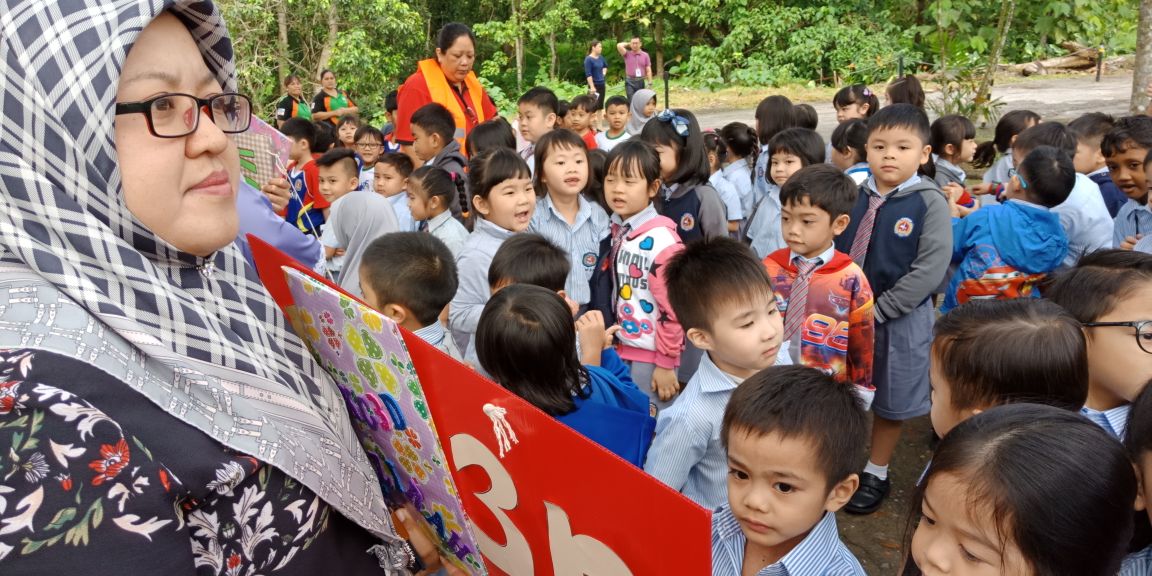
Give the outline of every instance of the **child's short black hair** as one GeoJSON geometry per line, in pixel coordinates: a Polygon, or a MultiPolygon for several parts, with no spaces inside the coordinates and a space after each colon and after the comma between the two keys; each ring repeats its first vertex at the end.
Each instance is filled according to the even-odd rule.
{"type": "Polygon", "coordinates": [[[664,272],[669,301],[683,329],[710,330],[719,310],[730,303],[763,300],[766,306],[774,299],[772,284],[764,266],[747,245],[728,237],[717,237],[691,243],[665,265],[664,272]]]}
{"type": "Polygon", "coordinates": [[[1017,169],[1020,177],[1026,184],[1025,192],[1040,205],[1051,208],[1059,205],[1066,201],[1076,182],[1076,174],[1073,160],[1065,151],[1049,146],[1039,146],[1028,153],[1017,169]]]}
{"type": "Polygon", "coordinates": [[[385,110],[391,113],[395,113],[398,108],[398,90],[392,90],[385,96],[384,103],[385,110]]]}
{"type": "Polygon", "coordinates": [[[566,251],[559,247],[543,236],[535,233],[524,233],[514,235],[502,243],[493,258],[488,270],[488,282],[491,289],[510,284],[529,284],[542,287],[557,292],[564,290],[567,277],[571,268],[571,264],[566,251]]]}
{"type": "Polygon", "coordinates": [[[1039,123],[1041,119],[1040,115],[1030,110],[1012,110],[1003,115],[995,126],[994,140],[979,144],[974,157],[973,164],[978,167],[985,167],[990,166],[994,163],[997,153],[1005,154],[1012,145],[1012,139],[1029,127],[1039,123]]]}
{"type": "Polygon", "coordinates": [[[605,105],[605,109],[614,106],[622,106],[626,108],[630,107],[627,97],[618,95],[607,98],[605,105]]]}
{"type": "Polygon", "coordinates": [[[381,305],[391,303],[400,305],[410,310],[422,326],[427,326],[439,321],[439,316],[455,295],[458,287],[457,269],[454,257],[446,244],[432,234],[416,232],[398,232],[383,235],[370,243],[362,256],[359,273],[362,281],[376,296],[381,305]]]}
{"type": "Polygon", "coordinates": [[[948,115],[939,118],[930,125],[930,139],[929,143],[932,147],[932,151],[940,156],[944,155],[945,147],[950,144],[954,147],[954,154],[959,154],[964,141],[976,138],[976,127],[967,117],[960,115],[948,115]]]}
{"type": "Polygon", "coordinates": [[[407,178],[413,173],[414,165],[410,157],[405,154],[397,152],[387,152],[378,157],[376,164],[382,164],[392,166],[402,178],[407,178]]]}
{"type": "Polygon", "coordinates": [[[761,145],[767,145],[770,139],[781,131],[796,126],[794,105],[787,97],[780,95],[773,95],[765,98],[759,103],[755,111],[758,138],[761,145]]]}
{"type": "Polygon", "coordinates": [[[806,167],[815,164],[824,163],[826,151],[823,139],[813,130],[806,128],[789,128],[778,133],[768,142],[769,156],[784,153],[798,156],[806,167]]]}
{"type": "Polygon", "coordinates": [[[759,438],[772,434],[785,438],[802,439],[811,445],[811,453],[826,481],[826,492],[859,470],[863,462],[868,433],[868,419],[851,383],[839,381],[813,368],[797,365],[772,366],[755,374],[736,387],[729,401],[722,420],[721,439],[726,448],[734,432],[759,438]]]}
{"type": "Polygon", "coordinates": [[[608,153],[602,149],[597,148],[588,151],[589,175],[589,182],[585,194],[588,200],[594,201],[604,209],[606,213],[611,214],[612,211],[605,198],[603,182],[607,165],[608,153]]]}
{"type": "Polygon", "coordinates": [[[868,120],[868,137],[879,130],[902,129],[910,131],[918,137],[924,145],[928,145],[931,139],[930,124],[927,115],[923,109],[910,104],[892,104],[881,109],[868,120]]]}
{"type": "Polygon", "coordinates": [[[571,106],[567,100],[558,100],[557,105],[556,112],[558,120],[563,120],[567,115],[571,106]]]}
{"type": "Polygon", "coordinates": [[[1046,282],[1042,290],[1044,297],[1060,305],[1082,323],[1096,321],[1116,308],[1119,302],[1141,288],[1152,284],[1152,254],[1135,251],[1115,249],[1092,252],[1081,258],[1076,267],[1060,273],[1046,282]]]}
{"type": "Polygon", "coordinates": [[[660,162],[659,157],[654,148],[647,143],[638,139],[629,139],[613,148],[609,154],[606,163],[605,175],[617,173],[627,178],[634,177],[642,177],[647,184],[660,180],[660,162]]]}
{"type": "Polygon", "coordinates": [[[361,125],[361,121],[359,116],[355,114],[350,114],[340,117],[340,118],[337,124],[337,129],[341,128],[346,125],[350,124],[356,126],[358,129],[361,125]]]}
{"type": "MultiPolygon", "coordinates": [[[[429,200],[435,197],[442,197],[441,206],[447,209],[451,206],[453,197],[458,198],[462,206],[466,206],[466,194],[463,177],[436,166],[421,166],[405,177],[409,178],[409,192],[417,187],[423,192],[421,200],[429,200]]],[[[406,158],[406,155],[400,154],[406,158]]]]}
{"type": "Polygon", "coordinates": [[[469,159],[468,172],[469,193],[480,198],[487,200],[492,189],[504,181],[513,179],[530,178],[532,173],[526,163],[514,149],[497,148],[475,156],[469,159]]]}
{"type": "Polygon", "coordinates": [[[341,166],[347,176],[352,177],[359,178],[359,162],[357,154],[349,148],[335,148],[325,153],[315,161],[317,167],[321,168],[341,166]]]}
{"type": "Polygon", "coordinates": [[[886,90],[889,100],[893,104],[907,104],[923,110],[926,98],[925,93],[921,84],[917,77],[912,74],[908,74],[894,80],[888,85],[886,90]]]}
{"type": "Polygon", "coordinates": [[[525,104],[537,107],[546,117],[548,113],[560,115],[559,110],[559,102],[555,93],[547,87],[537,86],[526,91],[518,100],[518,104],[525,104]]]}
{"type": "Polygon", "coordinates": [[[418,126],[427,133],[439,135],[443,144],[446,145],[453,140],[456,130],[455,121],[451,113],[441,104],[433,102],[420,107],[412,114],[411,124],[418,126]]]}
{"type": "Polygon", "coordinates": [[[544,165],[548,158],[562,149],[574,151],[584,151],[586,160],[588,150],[583,138],[571,130],[552,130],[540,137],[535,144],[533,157],[534,161],[533,184],[538,198],[542,198],[547,195],[547,186],[543,180],[545,171],[544,165]]]}
{"type": "Polygon", "coordinates": [[[337,128],[331,122],[325,121],[315,121],[313,123],[315,134],[315,140],[311,142],[311,152],[314,154],[322,154],[333,148],[336,144],[338,140],[337,128]]]}
{"type": "Polygon", "coordinates": [[[1085,403],[1088,391],[1088,364],[1085,335],[1078,320],[1060,306],[1050,301],[1028,298],[1004,300],[973,300],[955,308],[936,321],[932,346],[936,368],[948,384],[951,403],[954,409],[980,408],[1009,403],[1026,402],[1051,405],[1073,411],[1079,410],[1085,403]]]}
{"type": "Polygon", "coordinates": [[[1099,149],[1102,141],[1106,134],[1114,128],[1115,120],[1111,115],[1100,112],[1091,112],[1083,115],[1070,122],[1068,127],[1076,137],[1078,142],[1092,148],[1099,149]]]}
{"type": "Polygon", "coordinates": [[[1012,148],[1014,153],[1026,154],[1039,146],[1051,146],[1063,150],[1070,156],[1075,157],[1077,145],[1077,139],[1064,124],[1054,121],[1049,121],[1031,127],[1019,134],[1012,148]]]}
{"type": "Polygon", "coordinates": [[[794,115],[796,126],[815,130],[819,122],[819,117],[817,112],[813,106],[804,103],[794,105],[794,115]]]}
{"type": "Polygon", "coordinates": [[[316,138],[316,127],[311,121],[297,117],[286,120],[279,131],[293,141],[306,140],[309,144],[310,150],[315,150],[314,145],[316,138]]]}
{"type": "Polygon", "coordinates": [[[572,98],[569,104],[570,109],[579,109],[589,113],[595,112],[598,99],[589,94],[581,94],[572,98]]]}
{"type": "Polygon", "coordinates": [[[869,105],[865,116],[870,117],[876,113],[880,108],[880,104],[878,99],[874,92],[866,85],[862,84],[856,84],[841,88],[835,95],[833,99],[834,106],[838,109],[852,104],[863,105],[869,105]]]}
{"type": "Polygon", "coordinates": [[[850,149],[855,152],[855,159],[857,163],[866,161],[868,128],[867,121],[859,119],[851,119],[839,124],[831,135],[830,142],[833,148],[842,153],[850,149]]]}
{"type": "Polygon", "coordinates": [[[380,144],[384,144],[384,135],[379,129],[371,125],[366,124],[358,128],[354,136],[354,139],[358,144],[363,138],[368,137],[380,144]]]}
{"type": "Polygon", "coordinates": [[[1105,134],[1100,143],[1102,154],[1107,157],[1122,153],[1133,147],[1152,150],[1152,117],[1141,115],[1123,117],[1118,119],[1112,129],[1105,134]]]}
{"type": "Polygon", "coordinates": [[[498,116],[479,124],[472,129],[466,138],[466,152],[470,158],[496,148],[516,149],[516,138],[511,125],[502,117],[498,116]]]}
{"type": "Polygon", "coordinates": [[[857,201],[859,188],[851,178],[834,166],[828,164],[820,163],[806,166],[792,175],[780,190],[780,201],[782,206],[794,206],[800,204],[805,197],[811,206],[816,207],[828,213],[832,222],[842,215],[850,214],[857,201]]]}

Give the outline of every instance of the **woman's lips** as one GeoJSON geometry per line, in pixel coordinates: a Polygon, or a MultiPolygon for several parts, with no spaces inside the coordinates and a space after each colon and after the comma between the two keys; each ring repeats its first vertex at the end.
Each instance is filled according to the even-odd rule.
{"type": "Polygon", "coordinates": [[[233,194],[233,189],[227,172],[223,170],[219,170],[210,174],[197,184],[187,191],[193,193],[212,196],[229,196],[233,194]]]}

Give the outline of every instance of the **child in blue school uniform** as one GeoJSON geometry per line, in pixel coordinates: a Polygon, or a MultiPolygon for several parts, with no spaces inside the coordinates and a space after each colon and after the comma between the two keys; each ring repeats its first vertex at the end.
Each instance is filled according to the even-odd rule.
{"type": "Polygon", "coordinates": [[[710,172],[703,134],[695,117],[690,111],[682,109],[666,109],[645,124],[640,136],[641,140],[654,147],[660,159],[661,192],[656,205],[660,214],[677,223],[677,232],[683,242],[688,244],[701,239],[728,235],[728,223],[727,212],[718,192],[708,183],[710,172]]]}
{"type": "MultiPolygon", "coordinates": [[[[570,308],[560,294],[544,287],[527,284],[514,284],[498,290],[486,305],[481,316],[476,337],[476,349],[481,366],[498,383],[551,416],[638,467],[644,462],[655,426],[647,394],[638,389],[628,375],[628,367],[613,353],[603,354],[605,365],[582,364],[577,351],[577,333],[570,308]]],[[[602,350],[610,341],[601,321],[591,329],[599,331],[602,350]]]]}
{"type": "Polygon", "coordinates": [[[929,359],[935,310],[930,296],[943,280],[953,251],[949,203],[933,180],[919,176],[921,165],[930,161],[929,124],[925,111],[908,104],[894,104],[878,111],[868,122],[867,157],[873,174],[862,186],[847,229],[835,239],[836,249],[849,255],[863,270],[874,292],[875,336],[873,378],[876,393],[872,408],[874,415],[870,459],[861,476],[860,488],[845,508],[850,513],[869,514],[877,510],[889,492],[888,466],[900,436],[903,421],[930,413],[929,359]]]}

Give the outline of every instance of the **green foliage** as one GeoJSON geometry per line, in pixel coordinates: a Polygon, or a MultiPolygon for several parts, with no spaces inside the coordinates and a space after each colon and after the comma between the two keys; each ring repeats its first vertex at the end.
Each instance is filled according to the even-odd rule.
{"type": "Polygon", "coordinates": [[[963,66],[945,69],[936,78],[941,94],[939,101],[929,101],[929,106],[937,116],[956,114],[964,116],[971,120],[977,125],[993,125],[998,121],[1001,109],[1006,104],[998,98],[986,99],[979,98],[977,93],[981,75],[983,71],[977,60],[970,60],[963,66]]]}

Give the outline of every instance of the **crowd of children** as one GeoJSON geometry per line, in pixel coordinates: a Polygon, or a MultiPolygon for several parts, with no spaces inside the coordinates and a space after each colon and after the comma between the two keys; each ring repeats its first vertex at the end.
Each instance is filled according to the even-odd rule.
{"type": "Polygon", "coordinates": [[[1088,574],[1152,574],[1152,532],[1143,516],[1152,468],[1152,288],[1152,117],[1088,114],[1066,125],[1025,110],[1009,111],[996,123],[994,140],[977,146],[974,123],[958,115],[928,121],[923,87],[913,75],[891,82],[882,101],[867,85],[846,86],[832,99],[838,124],[827,142],[817,133],[815,109],[771,95],[755,109],[753,126],[737,122],[705,131],[689,109],[659,109],[655,92],[643,89],[625,97],[560,99],[546,87],[533,87],[520,98],[513,124],[499,117],[476,126],[462,147],[450,112],[434,103],[412,114],[412,156],[394,151],[386,133],[347,117],[332,125],[291,117],[280,128],[294,142],[286,171],[294,195],[282,215],[327,248],[320,269],[402,326],[713,512],[713,574],[864,574],[864,569],[838,537],[835,513],[871,514],[890,494],[893,461],[905,421],[928,416],[940,441],[915,487],[903,573],[1088,574]],[[986,169],[981,183],[968,184],[972,167],[986,169]]]}

